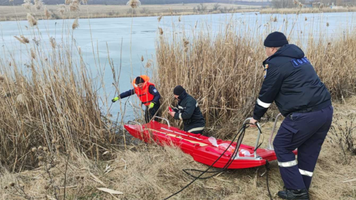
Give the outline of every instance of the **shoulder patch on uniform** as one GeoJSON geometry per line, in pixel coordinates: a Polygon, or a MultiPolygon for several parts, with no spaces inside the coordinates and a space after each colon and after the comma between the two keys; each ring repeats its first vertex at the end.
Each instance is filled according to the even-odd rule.
{"type": "Polygon", "coordinates": [[[299,67],[304,64],[308,64],[306,63],[310,64],[309,60],[305,57],[304,58],[298,59],[292,59],[291,62],[292,63],[294,67],[299,67]]]}
{"type": "Polygon", "coordinates": [[[267,65],[269,64],[265,64],[264,67],[264,78],[266,78],[267,74],[267,70],[269,66],[267,65]]]}

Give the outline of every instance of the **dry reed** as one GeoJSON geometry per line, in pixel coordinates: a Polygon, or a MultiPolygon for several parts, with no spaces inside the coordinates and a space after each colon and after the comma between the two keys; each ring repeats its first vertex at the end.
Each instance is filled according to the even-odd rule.
{"type": "MultiPolygon", "coordinates": [[[[48,45],[43,43],[41,37],[30,42],[27,38],[21,35],[15,38],[28,48],[26,68],[19,66],[19,60],[6,54],[0,57],[0,70],[1,74],[0,83],[0,110],[2,114],[0,118],[0,139],[1,143],[0,154],[1,166],[11,171],[20,171],[24,169],[30,169],[38,166],[38,160],[29,154],[32,148],[40,145],[48,148],[51,153],[60,152],[67,153],[73,151],[85,152],[86,156],[95,159],[101,159],[101,153],[108,149],[109,141],[115,142],[114,125],[102,115],[99,105],[99,99],[96,87],[91,74],[83,62],[76,61],[75,57],[81,58],[81,54],[71,53],[71,47],[74,40],[60,44],[62,48],[57,48],[57,41],[51,37],[48,45]],[[50,51],[40,49],[44,45],[53,46],[50,51]],[[53,140],[58,142],[52,145],[53,140]]],[[[78,28],[77,19],[73,24],[73,29],[78,28]]]]}
{"type": "Polygon", "coordinates": [[[26,9],[30,10],[33,4],[32,5],[31,0],[24,0],[24,4],[21,5],[26,9]]]}
{"type": "Polygon", "coordinates": [[[34,5],[37,10],[39,10],[43,7],[43,3],[42,0],[34,0],[35,5],[34,3],[34,5]]]}
{"type": "Polygon", "coordinates": [[[220,123],[227,123],[232,118],[236,119],[250,114],[260,85],[262,81],[260,77],[262,73],[260,62],[263,60],[263,49],[261,45],[255,45],[260,40],[254,41],[255,38],[239,37],[230,28],[215,37],[200,32],[195,34],[190,41],[186,38],[180,38],[173,36],[175,38],[173,43],[168,42],[171,35],[161,38],[157,50],[157,60],[159,69],[158,71],[160,84],[166,86],[159,90],[165,98],[171,98],[173,88],[179,84],[184,86],[188,92],[198,99],[206,120],[208,126],[213,126],[220,123]]]}
{"type": "Polygon", "coordinates": [[[139,7],[141,4],[142,3],[138,0],[130,0],[127,2],[127,6],[128,5],[132,8],[134,9],[139,7]]]}
{"type": "MultiPolygon", "coordinates": [[[[116,135],[112,124],[102,115],[99,105],[99,97],[91,74],[83,62],[76,62],[75,57],[82,59],[80,47],[76,56],[68,44],[58,44],[54,38],[50,37],[51,50],[43,51],[23,36],[15,38],[28,47],[28,74],[24,72],[14,57],[0,57],[0,110],[2,114],[0,118],[0,140],[1,144],[0,155],[0,196],[6,199],[23,198],[42,198],[57,199],[56,190],[61,194],[66,190],[70,198],[77,199],[114,198],[109,194],[98,192],[97,188],[102,187],[116,189],[123,192],[122,199],[162,199],[185,185],[191,180],[180,171],[184,168],[203,168],[207,167],[193,161],[191,157],[176,149],[142,145],[130,146],[130,150],[117,152],[109,145],[115,142],[116,135]],[[63,184],[63,169],[70,166],[65,174],[68,185],[63,184]],[[24,171],[18,174],[8,172],[24,171]],[[46,162],[50,157],[54,162],[46,162]],[[31,171],[23,170],[37,168],[31,171]],[[50,176],[44,177],[47,172],[50,176]]],[[[214,136],[227,136],[236,130],[239,120],[250,115],[262,80],[261,61],[265,58],[261,42],[263,38],[255,30],[246,35],[237,35],[235,24],[231,24],[217,36],[207,35],[200,31],[190,37],[177,37],[175,33],[163,35],[163,31],[160,27],[157,54],[158,71],[160,91],[165,100],[170,102],[174,85],[182,84],[188,92],[198,99],[208,123],[208,129],[224,125],[214,136]]],[[[351,33],[332,41],[309,41],[306,50],[318,73],[330,90],[334,99],[343,99],[355,93],[356,68],[352,68],[356,50],[355,37],[351,33]]],[[[264,177],[259,177],[264,168],[258,169],[230,170],[226,173],[208,181],[198,181],[176,198],[180,199],[252,199],[259,200],[268,199],[264,177]]],[[[311,191],[311,197],[316,200],[329,199],[356,199],[354,182],[343,182],[356,175],[353,167],[356,161],[354,157],[350,159],[350,165],[340,166],[338,154],[332,146],[325,144],[317,166],[311,191]]],[[[270,187],[274,193],[283,187],[276,163],[272,163],[272,169],[270,175],[270,187]]],[[[255,141],[251,129],[244,142],[255,141]]],[[[154,64],[149,59],[146,64],[147,69],[154,64]]],[[[270,130],[272,123],[266,123],[264,129],[270,130]]],[[[73,45],[73,41],[68,42],[73,45]]]]}
{"type": "Polygon", "coordinates": [[[14,37],[23,44],[29,43],[29,39],[25,37],[22,35],[19,36],[21,37],[15,36],[14,37]]]}
{"type": "MultiPolygon", "coordinates": [[[[214,127],[215,125],[224,126],[228,123],[243,119],[252,115],[252,111],[263,79],[262,61],[266,58],[263,47],[263,36],[255,30],[244,33],[246,35],[237,34],[234,30],[244,30],[244,27],[237,27],[233,24],[228,24],[226,29],[215,36],[205,33],[195,31],[189,34],[191,38],[179,37],[174,33],[159,38],[157,50],[158,73],[160,84],[165,86],[159,90],[166,101],[171,102],[173,88],[177,85],[183,85],[189,93],[199,100],[200,106],[207,122],[207,126],[214,127]]],[[[356,92],[356,84],[354,80],[356,76],[356,69],[352,61],[356,56],[356,37],[351,32],[342,38],[334,39],[331,44],[323,37],[317,40],[310,36],[310,41],[299,41],[297,38],[291,41],[295,43],[307,42],[308,46],[304,49],[320,77],[329,89],[334,100],[345,98],[350,96],[356,92]]],[[[266,117],[275,115],[272,108],[272,112],[267,113],[266,117]]],[[[276,17],[270,20],[277,21],[276,17]]]]}
{"type": "Polygon", "coordinates": [[[61,4],[58,8],[58,12],[63,16],[66,10],[66,8],[64,4],[62,6],[61,4]]]}
{"type": "Polygon", "coordinates": [[[69,5],[70,11],[75,12],[75,11],[79,11],[80,10],[79,5],[80,7],[80,3],[79,0],[72,0],[72,1],[69,5]]]}
{"type": "MultiPolygon", "coordinates": [[[[196,162],[188,155],[175,148],[162,148],[155,145],[146,145],[141,144],[131,147],[132,151],[111,151],[106,154],[109,158],[116,158],[96,163],[84,157],[80,154],[74,153],[69,160],[70,167],[67,172],[68,182],[68,195],[74,198],[83,199],[89,199],[93,198],[108,199],[113,198],[109,193],[99,192],[97,188],[106,188],[116,190],[124,193],[116,197],[122,199],[142,199],[146,200],[157,199],[162,199],[177,191],[191,181],[190,177],[183,173],[181,169],[199,169],[203,170],[207,167],[196,162]]],[[[265,171],[264,167],[250,169],[230,170],[214,178],[207,180],[199,180],[184,191],[171,199],[240,199],[263,200],[268,199],[268,194],[266,188],[265,176],[260,177],[265,171]]],[[[312,185],[310,191],[312,200],[334,199],[339,200],[350,200],[356,198],[353,178],[356,174],[353,167],[356,163],[354,156],[350,161],[350,165],[341,165],[339,154],[330,143],[325,143],[315,170],[312,185]]],[[[63,170],[65,166],[65,159],[59,156],[55,158],[57,164],[50,170],[53,175],[53,184],[49,185],[50,179],[44,177],[45,171],[45,165],[41,165],[37,170],[27,171],[17,174],[12,174],[6,171],[1,172],[0,187],[7,189],[0,190],[0,195],[8,199],[15,198],[19,192],[15,189],[20,185],[24,185],[26,194],[33,198],[44,196],[54,197],[52,187],[61,185],[63,178],[63,170]]],[[[283,188],[283,183],[280,176],[277,163],[272,161],[269,176],[269,187],[275,200],[277,191],[283,188]]],[[[253,142],[255,138],[254,130],[248,128],[244,143],[253,142]]],[[[40,151],[44,151],[34,147],[29,154],[36,155],[40,151]]],[[[270,122],[264,125],[264,130],[270,130],[273,124],[270,122]]],[[[41,156],[42,163],[46,161],[46,156],[41,156]]],[[[62,186],[59,192],[63,192],[62,186]]]]}
{"type": "Polygon", "coordinates": [[[38,21],[37,20],[32,14],[28,13],[27,16],[27,20],[30,26],[32,27],[37,25],[38,21]]]}
{"type": "Polygon", "coordinates": [[[50,19],[51,15],[46,6],[44,9],[44,14],[46,18],[46,19],[50,19]]]}
{"type": "Polygon", "coordinates": [[[79,27],[79,23],[78,20],[80,19],[76,18],[73,23],[72,26],[72,28],[73,30],[79,27]]]}

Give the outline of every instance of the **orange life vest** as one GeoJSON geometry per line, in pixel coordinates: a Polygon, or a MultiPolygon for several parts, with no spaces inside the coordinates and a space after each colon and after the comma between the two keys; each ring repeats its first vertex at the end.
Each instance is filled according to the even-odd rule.
{"type": "Polygon", "coordinates": [[[134,79],[132,83],[136,94],[139,98],[142,103],[147,106],[149,105],[154,98],[154,94],[153,96],[149,91],[149,86],[154,85],[152,86],[156,86],[154,84],[149,82],[149,77],[145,75],[141,75],[140,77],[145,81],[142,89],[140,89],[136,84],[134,79]]]}

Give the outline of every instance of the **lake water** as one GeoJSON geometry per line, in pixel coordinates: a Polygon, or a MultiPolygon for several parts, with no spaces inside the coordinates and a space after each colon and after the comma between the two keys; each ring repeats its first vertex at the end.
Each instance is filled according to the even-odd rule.
{"type": "MultiPolygon", "coordinates": [[[[210,28],[201,30],[215,34],[231,19],[237,23],[240,23],[238,32],[242,32],[241,27],[256,30],[256,27],[263,35],[268,33],[265,31],[278,30],[287,30],[288,33],[293,29],[291,39],[300,38],[306,39],[311,34],[315,37],[320,37],[321,30],[324,38],[339,38],[343,31],[355,29],[356,23],[356,13],[332,13],[302,14],[298,15],[292,14],[285,15],[277,14],[237,13],[233,14],[195,15],[181,16],[181,23],[178,16],[165,16],[159,23],[156,17],[122,18],[89,19],[79,19],[79,26],[74,32],[73,36],[78,46],[80,46],[86,65],[95,75],[98,70],[104,72],[104,81],[106,96],[102,88],[100,91],[102,98],[101,105],[104,112],[110,112],[115,119],[120,109],[119,103],[116,103],[110,107],[111,99],[115,94],[115,87],[112,85],[114,81],[108,63],[108,58],[107,45],[110,52],[110,56],[118,70],[121,59],[122,65],[118,87],[121,92],[132,88],[131,82],[137,75],[151,73],[144,65],[148,59],[155,60],[155,52],[156,42],[158,38],[158,27],[162,28],[165,34],[171,34],[173,31],[181,34],[185,28],[188,38],[192,28],[201,29],[195,24],[206,24],[210,28]],[[146,61],[141,62],[142,55],[146,61]],[[284,23],[283,20],[288,20],[288,24],[284,23]],[[276,17],[277,21],[271,20],[276,17]],[[122,56],[120,56],[121,52],[122,45],[122,56]]],[[[37,34],[37,38],[41,37],[41,43],[46,44],[41,47],[50,50],[48,43],[50,37],[55,37],[58,44],[63,37],[69,36],[66,30],[69,30],[74,20],[71,20],[43,20],[39,21],[38,28],[25,28],[29,25],[27,21],[18,21],[0,22],[0,47],[2,47],[2,52],[0,58],[4,58],[10,53],[15,57],[18,62],[19,66],[29,62],[28,49],[25,45],[19,43],[13,36],[23,35],[31,39],[37,34]],[[42,35],[38,37],[38,29],[42,35]]],[[[127,102],[127,111],[123,120],[129,120],[135,117],[132,107],[127,102]]],[[[138,98],[132,96],[130,99],[122,100],[123,103],[129,101],[139,107],[138,98]]],[[[100,86],[100,80],[94,79],[95,82],[96,80],[100,86]]]]}

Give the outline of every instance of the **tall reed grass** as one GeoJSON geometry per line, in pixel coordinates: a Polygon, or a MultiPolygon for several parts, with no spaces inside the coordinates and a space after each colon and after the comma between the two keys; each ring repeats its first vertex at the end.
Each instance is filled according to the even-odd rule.
{"type": "MultiPolygon", "coordinates": [[[[0,118],[0,157],[1,165],[13,171],[37,167],[38,160],[29,153],[33,147],[46,146],[51,153],[61,152],[66,154],[79,153],[97,160],[102,157],[102,153],[110,150],[112,144],[118,144],[117,126],[104,115],[100,106],[99,88],[105,88],[103,71],[99,71],[99,77],[91,73],[84,61],[80,48],[76,44],[72,34],[79,25],[75,19],[71,31],[63,37],[69,40],[57,41],[52,37],[47,45],[37,29],[37,19],[29,14],[29,23],[35,27],[30,27],[37,39],[33,39],[20,35],[16,37],[26,51],[25,55],[26,67],[20,66],[17,57],[10,52],[4,51],[0,59],[0,110],[2,114],[0,118]],[[99,83],[94,82],[99,79],[99,83]]],[[[271,30],[267,29],[263,32],[256,26],[245,26],[242,22],[225,24],[215,36],[207,27],[193,28],[192,33],[184,32],[180,35],[173,31],[171,35],[160,28],[157,46],[158,79],[156,81],[164,102],[172,103],[172,90],[178,84],[183,85],[189,93],[198,99],[206,120],[208,129],[221,128],[229,124],[237,125],[241,119],[250,116],[263,79],[261,63],[265,58],[262,42],[266,34],[271,30]]],[[[355,36],[347,32],[343,37],[329,41],[310,39],[306,50],[318,73],[330,90],[335,100],[344,98],[354,94],[356,69],[352,67],[355,54],[355,36]]],[[[116,87],[120,72],[116,72],[111,61],[110,63],[116,87]]],[[[296,43],[303,42],[292,38],[296,43]]],[[[275,114],[270,112],[269,116],[275,114]]]]}
{"type": "MultiPolygon", "coordinates": [[[[49,44],[41,41],[41,36],[36,34],[38,40],[37,43],[23,36],[17,38],[25,48],[25,55],[20,61],[16,55],[4,51],[0,59],[0,112],[0,140],[1,144],[0,153],[1,165],[14,171],[34,167],[38,161],[29,154],[31,148],[41,146],[48,147],[50,153],[60,152],[67,153],[82,152],[94,159],[99,159],[102,153],[107,150],[110,143],[114,143],[116,135],[112,123],[103,116],[99,103],[99,95],[100,83],[95,83],[95,74],[86,66],[81,53],[80,47],[76,46],[74,39],[70,35],[67,42],[57,42],[52,37],[49,44]],[[17,65],[25,61],[26,67],[17,65]]],[[[73,30],[79,25],[76,19],[73,25],[73,30]]]]}
{"type": "MultiPolygon", "coordinates": [[[[278,20],[271,18],[271,22],[265,24],[266,30],[262,32],[256,24],[253,29],[248,25],[233,20],[215,35],[208,26],[202,25],[199,31],[187,31],[182,34],[173,33],[160,36],[157,49],[158,74],[161,86],[160,91],[166,99],[172,98],[172,91],[175,86],[180,84],[191,94],[198,99],[208,127],[224,127],[231,122],[238,121],[252,115],[252,111],[263,80],[263,71],[262,62],[266,57],[263,45],[263,41],[266,35],[272,31],[273,27],[268,25],[278,20]]],[[[326,38],[322,35],[326,30],[322,30],[318,39],[310,34],[308,40],[292,35],[293,29],[285,32],[292,43],[303,44],[306,55],[311,61],[320,77],[329,89],[334,101],[354,94],[356,90],[356,68],[354,62],[356,47],[356,36],[350,32],[346,32],[339,37],[334,39],[326,38]]],[[[271,116],[276,109],[270,109],[266,116],[271,116]]],[[[283,26],[287,27],[287,20],[283,26]]]]}
{"type": "MultiPolygon", "coordinates": [[[[110,120],[110,109],[102,95],[107,96],[105,89],[104,68],[100,63],[98,54],[92,41],[92,52],[95,62],[95,69],[87,66],[82,54],[81,47],[78,46],[74,37],[74,32],[80,25],[77,17],[71,26],[66,26],[67,22],[63,21],[62,35],[57,37],[50,35],[47,29],[49,41],[37,26],[39,21],[31,12],[34,8],[46,10],[42,2],[36,0],[34,5],[29,1],[24,1],[29,10],[27,17],[29,25],[29,34],[25,36],[19,25],[19,36],[14,36],[21,46],[21,56],[15,51],[11,51],[12,48],[4,47],[0,57],[0,146],[0,169],[4,168],[10,171],[20,171],[24,169],[31,169],[38,166],[39,159],[30,152],[36,147],[46,148],[51,155],[62,154],[72,157],[79,154],[91,159],[98,160],[104,158],[111,146],[125,143],[125,138],[116,134],[121,130],[116,122],[110,120]],[[97,68],[99,75],[95,74],[97,68]]],[[[110,66],[116,88],[120,87],[117,78],[121,75],[114,66],[113,62],[107,52],[110,66]]],[[[78,11],[80,3],[86,3],[86,0],[73,0],[65,2],[73,7],[72,12],[78,11]]],[[[47,18],[46,11],[43,18],[47,18]]]]}
{"type": "MultiPolygon", "coordinates": [[[[38,31],[36,18],[29,17],[33,32],[37,39],[21,35],[15,37],[26,50],[21,61],[13,54],[4,50],[0,58],[0,186],[5,190],[0,190],[0,194],[5,198],[28,198],[74,199],[113,198],[112,194],[99,193],[97,188],[106,187],[121,190],[123,199],[162,199],[186,184],[190,180],[180,172],[185,167],[193,168],[204,167],[180,151],[170,148],[163,150],[154,146],[139,145],[132,148],[136,150],[115,151],[112,145],[122,142],[122,138],[118,138],[116,125],[103,114],[100,104],[98,89],[105,88],[103,70],[97,76],[86,66],[82,54],[73,37],[73,33],[80,23],[75,20],[68,35],[61,36],[69,40],[56,41],[53,37],[46,44],[38,31]],[[17,174],[8,172],[34,168],[41,165],[38,169],[17,174]],[[105,162],[101,162],[107,155],[118,158],[105,162]],[[19,65],[26,60],[26,66],[19,65]]],[[[228,23],[215,35],[206,27],[199,29],[194,28],[192,33],[185,32],[181,35],[160,28],[157,49],[158,76],[155,82],[165,102],[172,103],[172,91],[175,85],[182,84],[199,101],[209,129],[226,128],[238,125],[240,119],[250,116],[263,79],[261,63],[265,58],[262,42],[265,35],[272,30],[267,28],[263,33],[259,28],[252,28],[241,23],[228,23]]],[[[355,85],[356,70],[353,60],[355,58],[356,36],[350,32],[331,40],[316,39],[310,38],[308,42],[298,38],[290,38],[295,43],[307,42],[306,52],[321,78],[331,91],[334,100],[343,99],[355,93],[355,85]]],[[[208,187],[206,182],[199,181],[176,198],[189,199],[199,198],[252,199],[267,199],[264,180],[256,169],[246,169],[227,173],[210,181],[208,187]]],[[[355,163],[354,159],[350,160],[350,166],[340,166],[335,148],[327,146],[321,155],[321,162],[317,165],[318,175],[313,179],[315,185],[311,194],[314,199],[346,199],[355,197],[355,190],[352,184],[338,184],[355,173],[351,166],[355,163]]],[[[277,167],[272,165],[270,185],[273,192],[282,188],[277,167]]],[[[117,87],[120,75],[109,57],[113,78],[117,87]]],[[[245,142],[254,142],[253,134],[246,134],[245,142]]],[[[225,132],[215,132],[215,136],[221,136],[225,132]]],[[[264,128],[272,127],[272,123],[267,123],[264,128]]],[[[148,69],[150,64],[154,62],[147,62],[148,69]]]]}

